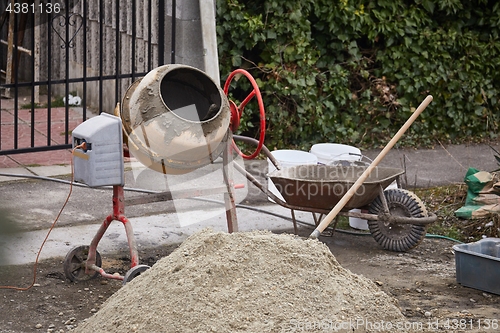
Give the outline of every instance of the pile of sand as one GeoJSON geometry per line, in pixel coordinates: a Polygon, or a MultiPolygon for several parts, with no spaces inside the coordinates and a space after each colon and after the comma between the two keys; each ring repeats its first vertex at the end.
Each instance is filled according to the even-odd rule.
{"type": "Polygon", "coordinates": [[[233,332],[341,331],[346,332],[383,331],[396,331],[396,326],[407,322],[395,304],[395,300],[383,292],[370,280],[352,273],[340,266],[327,247],[319,241],[301,239],[291,235],[278,235],[263,231],[231,234],[203,230],[189,238],[169,256],[160,260],[150,269],[127,284],[106,301],[98,312],[77,328],[75,332],[233,332]]]}

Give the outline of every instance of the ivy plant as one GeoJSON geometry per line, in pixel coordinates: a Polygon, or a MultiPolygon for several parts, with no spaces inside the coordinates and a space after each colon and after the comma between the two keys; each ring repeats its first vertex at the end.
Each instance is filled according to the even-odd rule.
{"type": "MultiPolygon", "coordinates": [[[[400,141],[399,145],[416,146],[431,146],[437,143],[492,140],[497,138],[500,118],[500,108],[497,102],[500,95],[500,3],[492,0],[417,0],[413,1],[395,0],[370,1],[366,0],[291,0],[287,1],[267,0],[217,0],[217,27],[220,68],[223,81],[235,68],[245,68],[255,77],[263,95],[267,118],[266,145],[272,148],[292,148],[307,149],[316,142],[335,142],[348,144],[363,148],[382,146],[391,138],[428,94],[433,95],[434,100],[400,141]]],[[[257,110],[249,105],[245,110],[239,132],[255,137],[259,116],[257,110]]],[[[231,99],[244,98],[250,86],[248,82],[234,80],[231,99]]]]}

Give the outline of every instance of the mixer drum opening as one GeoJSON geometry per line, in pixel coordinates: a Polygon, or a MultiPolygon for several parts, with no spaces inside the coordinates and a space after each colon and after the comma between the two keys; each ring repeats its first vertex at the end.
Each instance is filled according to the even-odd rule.
{"type": "Polygon", "coordinates": [[[128,89],[124,97],[120,111],[125,139],[131,153],[144,165],[156,171],[168,174],[181,174],[189,172],[213,162],[225,149],[228,138],[230,118],[229,102],[222,89],[209,77],[202,71],[193,67],[173,64],[161,66],[151,71],[143,78],[133,83],[128,89]]]}
{"type": "Polygon", "coordinates": [[[195,71],[189,68],[178,68],[165,74],[160,84],[160,96],[163,102],[171,112],[184,119],[191,121],[206,121],[214,118],[221,112],[221,96],[218,88],[211,79],[201,72],[195,71]],[[195,109],[189,108],[194,104],[195,109]]]}

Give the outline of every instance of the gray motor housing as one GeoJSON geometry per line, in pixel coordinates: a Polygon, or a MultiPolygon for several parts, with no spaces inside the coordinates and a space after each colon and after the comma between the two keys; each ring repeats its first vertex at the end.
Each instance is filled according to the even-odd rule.
{"type": "Polygon", "coordinates": [[[74,180],[92,187],[115,185],[124,186],[124,168],[123,145],[122,122],[120,118],[106,113],[103,113],[98,116],[88,119],[73,130],[72,135],[73,148],[85,142],[87,147],[84,149],[79,148],[73,151],[74,175],[74,180]]]}

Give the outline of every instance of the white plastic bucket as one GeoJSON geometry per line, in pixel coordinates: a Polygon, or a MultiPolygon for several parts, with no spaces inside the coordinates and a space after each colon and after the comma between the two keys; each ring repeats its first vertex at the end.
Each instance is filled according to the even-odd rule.
{"type": "Polygon", "coordinates": [[[342,160],[353,161],[361,161],[361,152],[358,148],[351,146],[343,144],[329,143],[319,143],[312,146],[310,152],[315,155],[316,155],[318,159],[318,163],[329,165],[336,161],[342,160]]]}
{"type": "MultiPolygon", "coordinates": [[[[273,156],[279,163],[281,167],[288,167],[300,165],[313,165],[318,163],[318,158],[313,154],[308,152],[297,150],[277,150],[270,152],[273,156]]],[[[268,179],[268,190],[274,194],[279,198],[283,200],[284,199],[275,186],[271,179],[268,179]]],[[[268,157],[268,173],[272,172],[277,169],[268,157]]],[[[273,202],[275,201],[270,198],[268,199],[273,202]]]]}
{"type": "MultiPolygon", "coordinates": [[[[312,146],[310,152],[318,157],[318,163],[329,165],[334,163],[336,161],[360,161],[362,157],[360,149],[355,147],[343,144],[329,143],[319,143],[312,146]]],[[[361,230],[368,230],[368,225],[367,220],[353,217],[349,217],[349,223],[350,227],[361,230]]],[[[357,209],[353,209],[352,212],[361,212],[361,210],[357,209]]]]}
{"type": "MultiPolygon", "coordinates": [[[[349,224],[351,228],[362,230],[369,230],[368,224],[367,220],[359,218],[353,217],[349,217],[349,224]]],[[[357,213],[363,212],[359,209],[351,209],[350,212],[359,212],[357,213]]]]}

